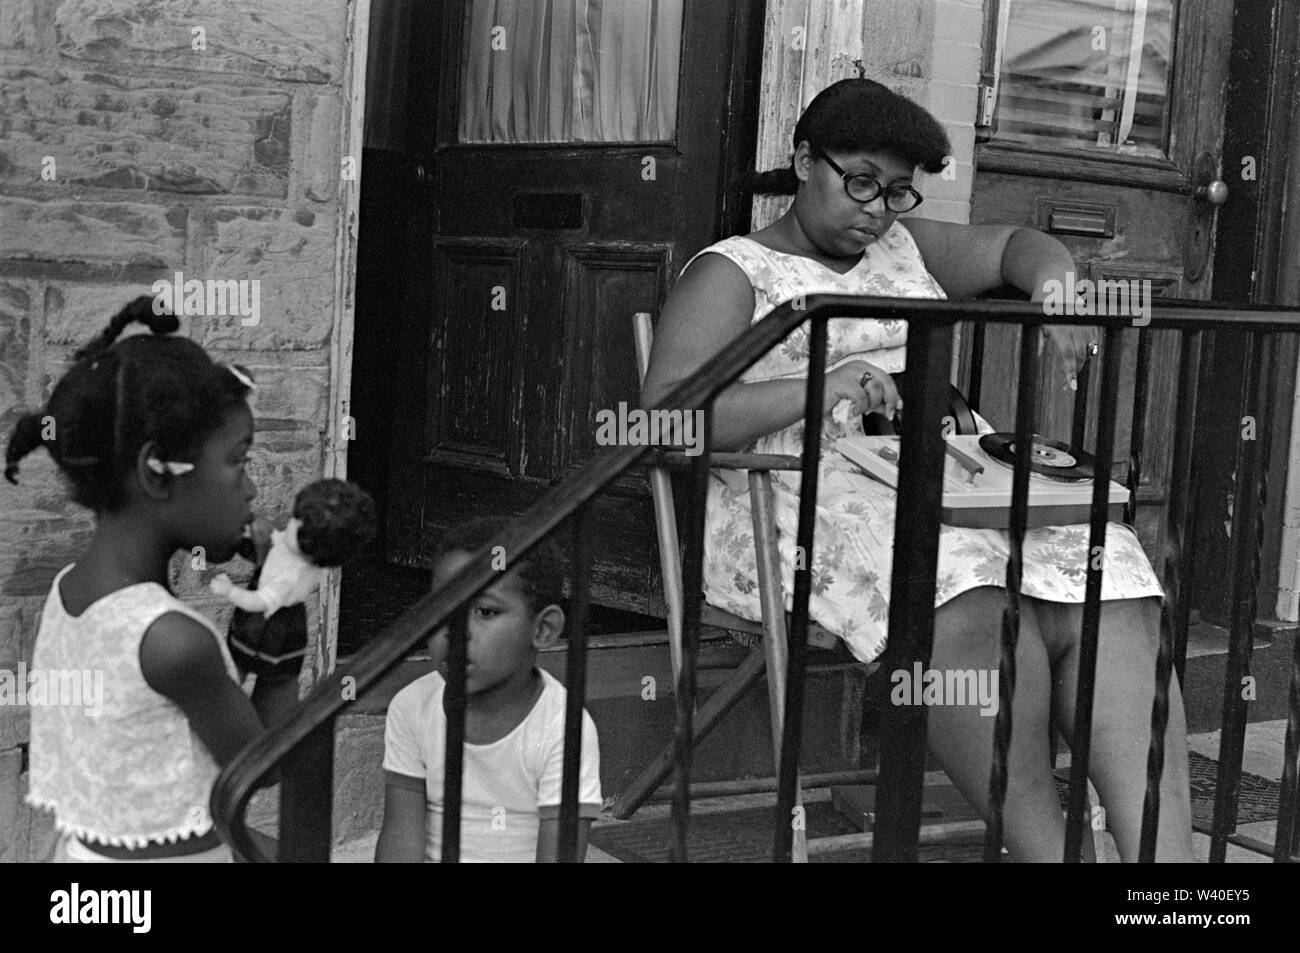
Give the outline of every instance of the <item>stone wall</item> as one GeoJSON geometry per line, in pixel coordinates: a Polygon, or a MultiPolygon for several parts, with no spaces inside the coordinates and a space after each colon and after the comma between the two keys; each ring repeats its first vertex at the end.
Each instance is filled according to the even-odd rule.
{"type": "MultiPolygon", "coordinates": [[[[181,330],[219,358],[248,365],[258,382],[253,477],[261,492],[254,506],[276,522],[285,520],[295,489],[324,473],[341,472],[345,408],[357,183],[341,177],[343,154],[357,150],[348,118],[361,83],[352,84],[352,34],[364,43],[366,3],[346,0],[0,0],[0,428],[6,437],[19,413],[39,406],[78,345],[99,331],[115,310],[162,278],[260,281],[260,321],[249,326],[238,316],[186,315],[181,330]]],[[[30,661],[37,617],[55,571],[74,559],[92,529],[88,514],[66,503],[50,459],[41,452],[25,460],[19,488],[0,483],[0,669],[30,661]]],[[[0,705],[0,862],[43,857],[53,845],[47,821],[21,805],[28,714],[18,707],[0,705]]],[[[173,583],[197,606],[224,623],[223,607],[207,595],[187,559],[173,565],[173,583]]],[[[312,607],[314,631],[332,614],[312,607]]],[[[318,649],[315,668],[328,664],[329,652],[318,649]]]]}

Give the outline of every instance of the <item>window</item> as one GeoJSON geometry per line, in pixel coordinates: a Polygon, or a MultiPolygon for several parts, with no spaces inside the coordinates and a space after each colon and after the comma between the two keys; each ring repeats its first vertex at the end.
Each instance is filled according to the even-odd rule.
{"type": "Polygon", "coordinates": [[[988,32],[993,60],[986,72],[992,77],[991,116],[981,116],[986,137],[997,143],[1020,144],[1055,151],[1083,151],[1093,155],[1166,156],[1170,116],[1170,82],[1177,0],[990,0],[988,32]]]}
{"type": "Polygon", "coordinates": [[[461,143],[665,142],[675,137],[683,0],[471,0],[467,7],[458,137],[461,143]]]}

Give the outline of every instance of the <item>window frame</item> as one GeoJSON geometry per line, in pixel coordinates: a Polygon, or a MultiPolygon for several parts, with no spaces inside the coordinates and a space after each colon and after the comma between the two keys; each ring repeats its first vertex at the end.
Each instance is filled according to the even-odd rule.
{"type": "Polygon", "coordinates": [[[469,0],[430,0],[441,8],[438,13],[443,34],[442,49],[455,49],[456,55],[448,57],[438,67],[440,75],[439,87],[457,106],[444,117],[435,132],[433,152],[454,151],[471,153],[481,150],[539,151],[554,154],[570,153],[576,157],[600,150],[615,154],[668,156],[681,154],[681,119],[687,90],[680,80],[687,54],[687,28],[696,0],[684,0],[678,63],[678,83],[673,135],[670,139],[638,141],[589,141],[573,140],[549,142],[520,142],[460,141],[459,134],[464,57],[466,53],[466,35],[469,0]]]}
{"type": "MultiPolygon", "coordinates": [[[[1174,21],[1171,40],[1171,67],[1167,156],[1136,156],[1067,150],[1016,142],[1002,142],[989,138],[990,127],[976,124],[976,164],[978,170],[1004,172],[1183,193],[1192,192],[1192,174],[1199,138],[1197,134],[1207,103],[1206,91],[1202,87],[1203,66],[1208,44],[1191,42],[1206,18],[1206,5],[1216,0],[1175,0],[1174,21]]],[[[981,90],[992,85],[996,54],[997,20],[1000,4],[1010,0],[985,0],[981,77],[981,90]]]]}

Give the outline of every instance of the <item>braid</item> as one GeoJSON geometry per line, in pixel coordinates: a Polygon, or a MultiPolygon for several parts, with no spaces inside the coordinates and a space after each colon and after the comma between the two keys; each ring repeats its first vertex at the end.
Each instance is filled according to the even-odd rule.
{"type": "Polygon", "coordinates": [[[165,312],[161,314],[155,313],[153,305],[155,300],[152,296],[139,296],[119,311],[110,321],[102,333],[74,354],[74,360],[97,357],[109,349],[128,325],[137,322],[147,325],[154,334],[160,335],[175,332],[179,327],[179,321],[174,315],[165,312]]]}
{"type": "Polygon", "coordinates": [[[43,414],[30,414],[24,416],[18,421],[10,438],[6,451],[6,464],[4,472],[5,478],[12,484],[17,485],[18,463],[26,456],[44,443],[42,435],[43,425],[43,414]]]}
{"type": "Polygon", "coordinates": [[[756,194],[792,195],[796,193],[799,185],[799,181],[792,165],[787,167],[759,173],[751,173],[751,189],[756,194]]]}

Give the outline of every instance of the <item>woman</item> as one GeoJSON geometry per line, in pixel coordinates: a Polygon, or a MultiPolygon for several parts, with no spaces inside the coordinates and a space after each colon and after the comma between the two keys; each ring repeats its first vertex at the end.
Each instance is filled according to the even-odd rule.
{"type": "MultiPolygon", "coordinates": [[[[663,307],[643,394],[650,407],[777,305],[800,294],[829,293],[962,299],[1009,282],[1042,300],[1045,282],[1075,268],[1063,244],[1028,228],[957,225],[896,217],[922,200],[911,184],[916,168],[939,172],[949,148],[939,123],[923,109],[870,80],[834,83],[815,98],[796,125],[791,173],[798,184],[793,205],[777,222],[755,233],[718,242],[690,261],[663,307]]],[[[856,657],[868,662],[882,652],[887,631],[895,494],[843,460],[833,449],[836,438],[861,432],[860,413],[896,410],[900,398],[890,375],[903,369],[906,326],[902,321],[830,320],[818,512],[810,610],[815,621],[844,638],[856,657]]],[[[1005,814],[1005,843],[1015,859],[1060,861],[1066,832],[1049,764],[1049,722],[1054,709],[1066,733],[1073,728],[1088,540],[1088,526],[1033,529],[1025,538],[1021,620],[1005,814]]],[[[1090,767],[1123,860],[1138,855],[1162,591],[1131,529],[1108,525],[1090,767]]],[[[991,670],[997,663],[1009,539],[1005,532],[942,527],[937,581],[933,669],[991,670]]],[[[790,454],[800,453],[809,348],[806,326],[765,356],[716,399],[713,446],[790,454]]],[[[760,617],[749,504],[743,475],[716,473],[711,482],[706,530],[705,589],[708,602],[753,620],[760,617]]],[[[975,706],[935,706],[929,713],[929,742],[955,785],[986,815],[994,721],[975,706]]],[[[1159,860],[1192,860],[1184,714],[1176,677],[1172,680],[1157,852],[1159,860]]],[[[785,591],[792,591],[799,476],[773,473],[785,591]]],[[[1047,332],[1071,375],[1086,356],[1095,335],[1089,328],[1057,327],[1047,332]]]]}

